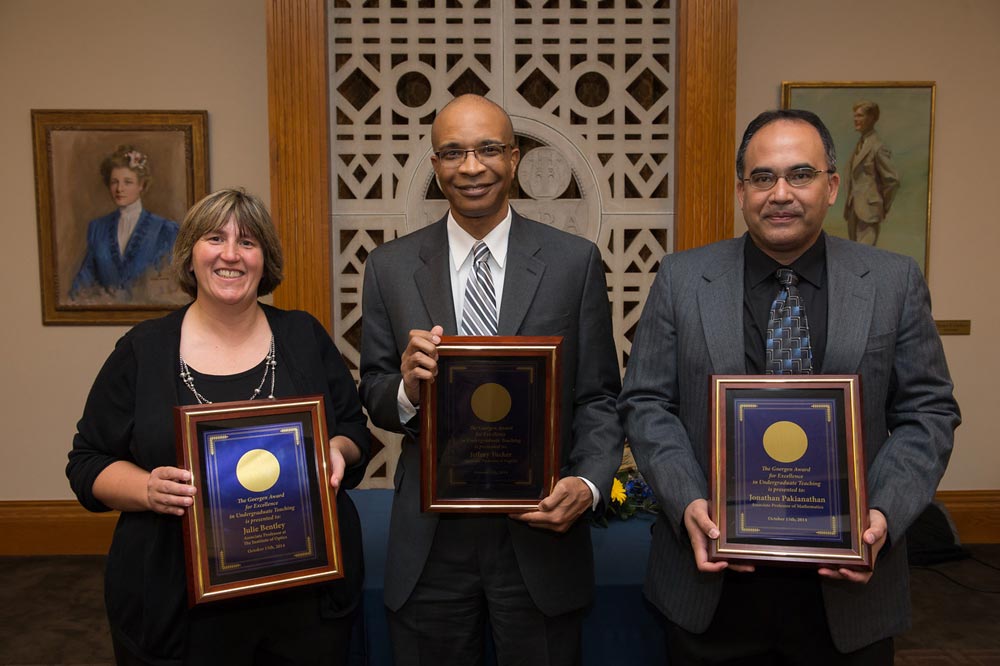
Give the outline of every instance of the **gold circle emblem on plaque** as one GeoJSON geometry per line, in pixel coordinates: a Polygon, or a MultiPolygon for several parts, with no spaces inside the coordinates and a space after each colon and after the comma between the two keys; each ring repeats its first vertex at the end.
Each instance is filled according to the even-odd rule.
{"type": "Polygon", "coordinates": [[[269,451],[262,449],[253,449],[244,453],[236,465],[236,475],[239,482],[243,487],[252,492],[263,492],[272,487],[278,479],[280,472],[280,464],[277,458],[269,451]]]}
{"type": "Polygon", "coordinates": [[[501,420],[509,413],[512,403],[511,397],[506,388],[499,384],[490,382],[480,385],[473,393],[471,400],[471,405],[473,412],[480,420],[492,423],[501,420]]]}
{"type": "Polygon", "coordinates": [[[763,445],[766,452],[772,459],[784,463],[790,463],[802,458],[808,447],[808,437],[802,428],[793,422],[785,421],[778,421],[768,427],[763,436],[763,445]]]}

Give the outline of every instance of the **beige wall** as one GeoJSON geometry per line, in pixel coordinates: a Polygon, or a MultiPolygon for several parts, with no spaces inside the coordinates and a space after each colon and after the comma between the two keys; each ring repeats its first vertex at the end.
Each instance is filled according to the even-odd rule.
{"type": "MultiPolygon", "coordinates": [[[[1000,91],[995,84],[1000,64],[1000,4],[994,0],[901,0],[820,2],[780,0],[740,0],[738,32],[737,142],[746,124],[761,110],[779,106],[781,81],[934,80],[937,86],[930,248],[930,285],[935,319],[971,319],[972,336],[944,337],[944,344],[965,421],[956,434],[955,450],[941,490],[1000,489],[1000,451],[996,427],[1000,347],[997,343],[1000,312],[999,300],[993,293],[1000,282],[997,271],[1000,234],[996,211],[1000,141],[996,113],[1000,105],[1000,91]],[[977,304],[973,298],[985,296],[985,303],[977,304]]],[[[741,234],[746,228],[737,212],[736,231],[741,234]]]]}
{"type": "Polygon", "coordinates": [[[113,2],[109,0],[0,0],[0,147],[0,198],[4,203],[3,225],[8,239],[0,248],[0,283],[6,285],[0,341],[3,351],[0,394],[0,501],[72,498],[63,471],[75,424],[94,376],[125,327],[42,326],[30,109],[205,109],[209,116],[210,188],[241,185],[269,200],[265,5],[263,0],[145,0],[138,2],[113,2]]]}
{"type": "MultiPolygon", "coordinates": [[[[4,298],[5,324],[0,330],[3,387],[0,391],[0,500],[70,498],[63,471],[65,456],[90,383],[124,327],[42,326],[31,139],[30,109],[205,109],[209,112],[210,186],[242,185],[268,199],[268,154],[264,0],[154,0],[122,3],[103,0],[0,0],[0,147],[0,183],[8,240],[0,249],[0,281],[9,287],[4,298]]],[[[1000,487],[1000,446],[994,445],[992,421],[997,393],[991,381],[1000,373],[1000,355],[994,342],[1000,313],[995,296],[977,309],[964,287],[981,294],[998,282],[993,269],[1000,246],[1000,225],[993,214],[997,177],[994,157],[1000,153],[1000,134],[992,117],[1000,102],[1000,92],[992,84],[1000,59],[1000,4],[990,0],[882,0],[842,0],[836,3],[777,0],[744,0],[740,3],[737,124],[740,131],[758,111],[778,105],[781,80],[936,80],[938,85],[931,244],[931,285],[937,319],[972,319],[973,336],[944,339],[965,418],[943,489],[995,489],[1000,487]]]]}

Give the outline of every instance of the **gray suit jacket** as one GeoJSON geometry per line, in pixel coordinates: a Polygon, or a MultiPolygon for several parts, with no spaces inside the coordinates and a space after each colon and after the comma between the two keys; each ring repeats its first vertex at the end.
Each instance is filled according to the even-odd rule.
{"type": "Polygon", "coordinates": [[[890,209],[900,185],[900,178],[893,163],[891,152],[876,132],[872,131],[859,140],[860,148],[858,153],[852,157],[846,177],[845,219],[851,219],[852,215],[855,220],[869,224],[878,224],[884,220],[890,209]]]}
{"type": "MultiPolygon", "coordinates": [[[[887,515],[890,544],[880,555],[868,585],[822,580],[822,589],[832,637],[839,650],[850,651],[905,630],[909,625],[909,590],[904,532],[932,497],[948,461],[959,416],[941,343],[931,316],[928,289],[913,259],[827,236],[828,328],[823,371],[828,374],[861,374],[869,505],[887,515]]],[[[743,300],[744,237],[665,257],[645,306],[632,349],[619,406],[637,463],[665,510],[655,526],[645,588],[646,595],[671,621],[697,634],[709,626],[722,592],[723,574],[698,573],[683,521],[683,511],[693,499],[708,498],[709,434],[709,376],[713,374],[744,374],[743,300]]]]}
{"type": "MultiPolygon", "coordinates": [[[[604,498],[608,497],[615,472],[621,461],[623,435],[616,411],[620,379],[613,338],[605,278],[600,252],[593,243],[512,213],[503,293],[498,322],[499,335],[563,335],[562,357],[561,428],[562,476],[580,475],[594,483],[604,498]]],[[[407,600],[423,569],[439,516],[421,512],[419,491],[420,455],[418,443],[419,416],[402,425],[398,419],[397,392],[401,379],[400,362],[411,329],[429,330],[433,325],[443,325],[445,335],[458,335],[451,286],[446,219],[377,248],[367,259],[364,280],[360,394],[371,419],[380,428],[405,434],[396,474],[385,578],[385,603],[395,611],[407,600]]],[[[567,533],[560,535],[509,519],[508,523],[518,564],[532,599],[545,614],[559,614],[587,606],[593,595],[593,556],[586,513],[567,533]]]]}

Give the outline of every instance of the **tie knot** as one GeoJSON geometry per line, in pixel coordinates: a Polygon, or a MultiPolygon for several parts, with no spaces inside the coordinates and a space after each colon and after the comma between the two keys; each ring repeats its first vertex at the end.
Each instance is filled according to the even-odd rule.
{"type": "Polygon", "coordinates": [[[797,285],[799,281],[799,277],[792,269],[786,268],[779,268],[776,273],[776,277],[779,283],[785,287],[797,285]]]}
{"type": "Polygon", "coordinates": [[[487,245],[482,241],[477,241],[473,247],[474,263],[481,263],[487,261],[490,255],[490,251],[487,245]]]}

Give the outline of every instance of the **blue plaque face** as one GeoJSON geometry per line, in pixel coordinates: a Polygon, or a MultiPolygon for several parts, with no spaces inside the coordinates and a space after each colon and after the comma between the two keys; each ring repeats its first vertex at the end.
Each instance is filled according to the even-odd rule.
{"type": "Polygon", "coordinates": [[[313,499],[310,495],[310,458],[306,451],[306,434],[300,422],[206,430],[202,436],[202,457],[206,470],[205,479],[210,502],[207,514],[210,574],[213,582],[222,582],[228,577],[260,572],[275,573],[313,561],[317,564],[325,564],[325,553],[317,549],[313,499]]]}
{"type": "Polygon", "coordinates": [[[732,438],[729,510],[731,541],[790,540],[803,543],[842,543],[845,538],[844,527],[849,520],[841,501],[845,483],[842,433],[838,433],[838,406],[835,399],[817,397],[777,398],[759,395],[755,397],[739,397],[732,400],[730,418],[732,438]]]}

